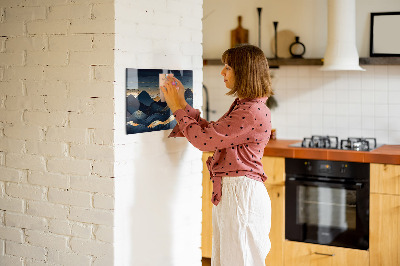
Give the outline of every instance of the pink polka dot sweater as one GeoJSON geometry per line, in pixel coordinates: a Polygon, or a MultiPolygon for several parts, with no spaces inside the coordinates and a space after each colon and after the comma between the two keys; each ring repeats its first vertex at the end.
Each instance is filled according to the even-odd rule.
{"type": "Polygon", "coordinates": [[[224,114],[217,122],[209,122],[200,117],[200,110],[193,109],[189,104],[183,109],[175,111],[174,116],[178,123],[171,133],[169,137],[186,137],[192,145],[202,151],[214,151],[214,155],[208,158],[207,163],[213,185],[213,193],[211,201],[214,205],[218,205],[222,197],[221,181],[224,176],[245,176],[263,182],[267,179],[261,163],[263,155],[264,149],[270,139],[271,121],[270,111],[266,105],[266,98],[235,100],[226,114],[224,114]]]}

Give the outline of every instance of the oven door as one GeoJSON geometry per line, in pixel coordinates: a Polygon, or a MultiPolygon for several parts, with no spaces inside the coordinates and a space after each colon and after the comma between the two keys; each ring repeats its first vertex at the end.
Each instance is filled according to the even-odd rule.
{"type": "Polygon", "coordinates": [[[354,183],[323,181],[317,179],[312,181],[304,178],[286,176],[286,200],[285,213],[286,217],[285,230],[286,239],[296,241],[352,248],[367,250],[369,246],[369,187],[368,183],[354,183]]]}

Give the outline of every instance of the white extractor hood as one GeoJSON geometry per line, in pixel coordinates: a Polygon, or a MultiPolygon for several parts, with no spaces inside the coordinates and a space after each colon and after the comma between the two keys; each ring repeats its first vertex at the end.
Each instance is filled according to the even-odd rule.
{"type": "Polygon", "coordinates": [[[356,21],[355,17],[356,13],[356,8],[355,0],[328,0],[328,41],[323,64],[320,70],[327,71],[353,70],[362,71],[366,71],[359,66],[359,57],[356,46],[356,21]]]}

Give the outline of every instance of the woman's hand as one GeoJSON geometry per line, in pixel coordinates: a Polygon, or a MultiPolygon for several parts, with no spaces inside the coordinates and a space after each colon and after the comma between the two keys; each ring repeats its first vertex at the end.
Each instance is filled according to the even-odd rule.
{"type": "Polygon", "coordinates": [[[186,104],[187,104],[184,98],[184,90],[185,90],[181,82],[177,79],[172,77],[168,77],[164,85],[161,89],[163,92],[166,101],[173,114],[176,110],[185,108],[186,104]]]}

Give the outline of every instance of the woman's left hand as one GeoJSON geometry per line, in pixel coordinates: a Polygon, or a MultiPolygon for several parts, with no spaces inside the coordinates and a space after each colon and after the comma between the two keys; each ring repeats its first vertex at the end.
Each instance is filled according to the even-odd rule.
{"type": "Polygon", "coordinates": [[[185,108],[186,107],[181,105],[181,98],[178,92],[178,90],[180,90],[178,83],[172,78],[168,77],[164,85],[165,86],[160,88],[163,92],[166,101],[173,114],[176,110],[185,108]]]}

